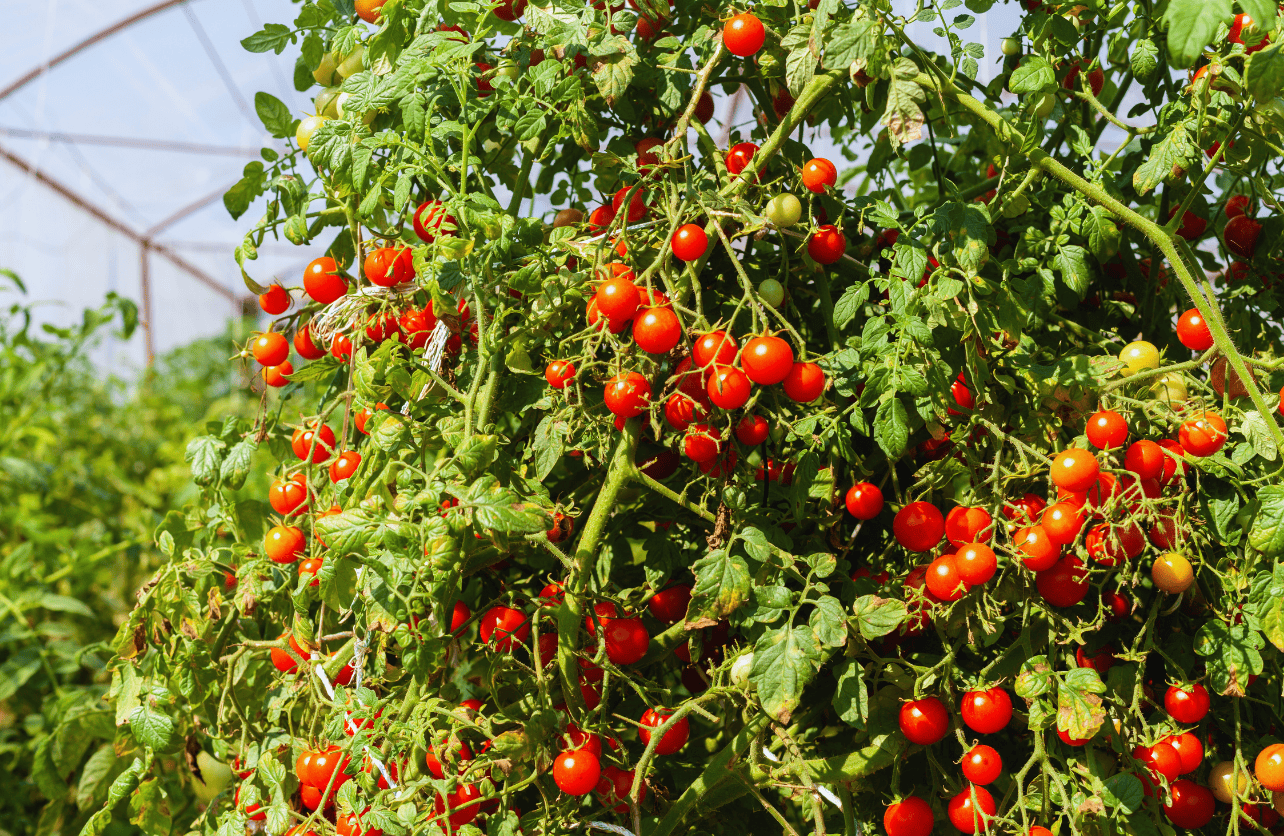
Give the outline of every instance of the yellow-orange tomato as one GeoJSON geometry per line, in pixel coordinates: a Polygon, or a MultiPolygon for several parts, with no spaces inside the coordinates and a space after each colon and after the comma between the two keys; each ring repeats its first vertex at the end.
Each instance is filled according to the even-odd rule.
{"type": "Polygon", "coordinates": [[[1180,594],[1187,590],[1192,584],[1194,579],[1192,566],[1189,561],[1184,555],[1174,552],[1168,552],[1157,558],[1151,569],[1152,578],[1156,586],[1165,592],[1172,594],[1180,594]]]}

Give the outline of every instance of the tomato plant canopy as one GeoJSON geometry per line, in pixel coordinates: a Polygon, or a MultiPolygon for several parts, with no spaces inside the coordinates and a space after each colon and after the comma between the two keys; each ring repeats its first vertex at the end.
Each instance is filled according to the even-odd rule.
{"type": "Polygon", "coordinates": [[[188,449],[201,501],[169,536],[175,556],[118,634],[112,693],[138,756],[119,793],[145,794],[183,746],[231,762],[234,777],[196,819],[207,832],[560,833],[594,822],[635,834],[785,832],[976,830],[1150,833],[1242,821],[1273,823],[1284,584],[1284,487],[1280,483],[1278,218],[1256,211],[1277,201],[1280,59],[1275,6],[1260,3],[1024,4],[1000,74],[983,84],[967,29],[990,2],[919,4],[914,19],[936,22],[950,50],[927,53],[887,2],[733,5],[325,0],[244,40],[251,52],[302,46],[294,81],[316,97],[307,115],[261,97],[263,124],[292,149],[233,188],[230,209],[261,193],[271,200],[235,254],[253,290],[256,249],[272,236],[328,248],[302,275],[305,303],[270,322],[302,355],[281,360],[282,339],[260,339],[265,395],[254,427],[214,426],[188,449]],[[273,502],[230,502],[224,473],[251,439],[277,456],[273,502]],[[711,91],[741,88],[755,115],[721,146],[706,129],[711,91]],[[816,158],[805,126],[825,125],[843,158],[816,158]],[[1117,105],[1135,87],[1158,118],[1145,127],[1117,105]],[[532,216],[537,195],[557,212],[532,216]],[[1110,125],[1128,141],[1102,144],[1110,125]]]}

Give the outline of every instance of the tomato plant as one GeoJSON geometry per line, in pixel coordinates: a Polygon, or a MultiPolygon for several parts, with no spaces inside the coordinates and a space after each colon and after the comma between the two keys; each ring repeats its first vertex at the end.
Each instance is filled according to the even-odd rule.
{"type": "MultiPolygon", "coordinates": [[[[262,53],[299,45],[296,79],[326,117],[287,153],[250,168],[225,201],[238,216],[262,195],[267,208],[236,253],[247,276],[269,235],[324,246],[289,308],[264,329],[329,353],[296,362],[243,434],[274,454],[279,493],[234,502],[221,479],[228,443],[197,442],[191,462],[201,491],[184,523],[184,546],[122,626],[115,649],[147,645],[112,661],[116,702],[140,748],[136,795],[180,737],[245,766],[232,795],[212,801],[201,826],[238,830],[253,803],[272,834],[351,821],[392,836],[435,831],[556,834],[602,822],[638,836],[743,832],[852,833],[883,823],[898,836],[925,836],[935,822],[967,832],[1114,834],[1219,826],[1264,813],[1273,760],[1247,778],[1278,720],[1284,501],[1276,392],[1281,383],[1279,218],[1225,209],[1278,205],[1281,59],[1274,13],[1245,2],[1237,41],[1227,38],[1235,4],[1019,5],[1006,61],[991,74],[967,31],[989,0],[915,7],[950,49],[929,55],[888,3],[728,4],[447,4],[410,0],[354,8],[326,0],[245,40],[262,53]],[[336,745],[348,758],[337,793],[285,774],[293,758],[336,745]],[[711,92],[743,90],[755,117],[713,131],[711,92]],[[1172,685],[1207,690],[1205,715],[1160,709],[1172,685]],[[474,754],[446,770],[453,739],[474,754]],[[235,593],[215,584],[235,565],[235,593]],[[302,472],[307,495],[284,493],[302,472]]],[[[265,93],[255,99],[266,129],[287,142],[304,125],[265,93]]]]}

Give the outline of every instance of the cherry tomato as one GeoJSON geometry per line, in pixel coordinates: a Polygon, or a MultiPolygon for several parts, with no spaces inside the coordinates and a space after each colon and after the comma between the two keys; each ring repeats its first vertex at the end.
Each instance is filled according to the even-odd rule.
{"type": "Polygon", "coordinates": [[[1100,471],[1099,463],[1093,454],[1084,450],[1070,448],[1059,453],[1054,459],[1051,469],[1051,477],[1054,484],[1069,491],[1080,492],[1088,490],[1097,483],[1100,471]]]}
{"type": "Polygon", "coordinates": [[[346,361],[350,360],[352,353],[352,345],[350,337],[345,334],[337,334],[333,339],[330,350],[330,354],[341,361],[346,361]]]}
{"type": "Polygon", "coordinates": [[[649,646],[650,635],[639,618],[612,618],[602,627],[608,657],[615,665],[629,665],[637,663],[645,656],[649,646]]]}
{"type": "Polygon", "coordinates": [[[639,187],[625,187],[617,191],[613,197],[611,206],[617,217],[624,206],[625,198],[629,200],[626,219],[628,223],[635,223],[646,217],[648,210],[645,202],[646,196],[645,190],[639,187]]]}
{"type": "Polygon", "coordinates": [[[527,0],[500,0],[492,10],[492,13],[501,20],[508,22],[514,21],[522,15],[527,5],[527,0]]]}
{"type": "Polygon", "coordinates": [[[1033,494],[1027,493],[1018,500],[1005,502],[1002,510],[1005,517],[1014,523],[1030,525],[1038,521],[1040,515],[1046,506],[1046,502],[1043,498],[1033,494]]]}
{"type": "Polygon", "coordinates": [[[988,745],[979,745],[974,747],[965,754],[961,764],[961,768],[964,778],[972,784],[981,785],[989,784],[998,778],[1002,771],[1002,761],[998,752],[988,745]]]}
{"type": "Polygon", "coordinates": [[[355,473],[361,462],[361,455],[355,451],[345,451],[330,465],[329,474],[332,481],[336,483],[349,478],[355,473]]]}
{"type": "Polygon", "coordinates": [[[956,506],[945,516],[945,535],[951,544],[958,546],[968,543],[983,543],[990,541],[993,530],[993,518],[984,508],[974,507],[956,506]]]}
{"type": "Polygon", "coordinates": [[[695,261],[704,255],[708,248],[708,238],[703,228],[696,224],[687,224],[678,228],[673,235],[671,242],[673,254],[679,259],[685,262],[695,261]]]}
{"type": "Polygon", "coordinates": [[[290,382],[290,376],[294,370],[292,365],[289,361],[285,361],[277,366],[265,366],[262,370],[262,374],[265,384],[271,387],[278,388],[285,386],[290,382]]]}
{"type": "Polygon", "coordinates": [[[1186,591],[1193,583],[1193,569],[1189,561],[1184,555],[1174,552],[1170,552],[1161,555],[1152,566],[1151,575],[1156,586],[1163,591],[1170,594],[1180,594],[1186,591]]]}
{"type": "Polygon", "coordinates": [[[1079,508],[1069,502],[1059,502],[1049,507],[1044,513],[1040,523],[1049,540],[1058,545],[1068,545],[1076,539],[1084,524],[1084,518],[1079,508]]]}
{"type": "Polygon", "coordinates": [[[747,446],[756,446],[766,441],[769,435],[770,427],[767,421],[759,415],[746,415],[736,425],[735,434],[738,441],[747,446]]]}
{"type": "Polygon", "coordinates": [[[399,247],[382,247],[374,250],[364,259],[363,270],[366,277],[375,285],[389,287],[409,281],[414,278],[414,272],[411,253],[409,247],[401,246],[399,247]]]}
{"type": "Polygon", "coordinates": [[[305,548],[306,540],[304,533],[300,528],[293,526],[274,526],[265,534],[264,551],[267,557],[275,563],[286,564],[295,562],[305,548]]]}
{"type": "Polygon", "coordinates": [[[683,451],[686,456],[697,463],[703,463],[711,461],[717,457],[721,451],[721,438],[717,431],[706,424],[695,424],[689,428],[683,442],[683,451]]]}
{"type": "MultiPolygon", "coordinates": [[[[686,744],[689,738],[689,721],[684,717],[672,726],[663,736],[657,745],[656,753],[660,755],[671,755],[681,750],[686,744]]],[[[639,731],[639,736],[643,743],[649,745],[652,735],[652,730],[661,726],[673,712],[667,709],[647,709],[642,716],[639,731]]]]}
{"type": "Polygon", "coordinates": [[[1089,588],[1087,572],[1082,562],[1075,556],[1070,555],[1060,558],[1051,568],[1036,573],[1036,585],[1040,593],[1047,602],[1053,606],[1062,608],[1072,606],[1083,600],[1089,588]]]}
{"type": "Polygon", "coordinates": [[[1228,219],[1244,215],[1253,215],[1254,209],[1250,196],[1240,194],[1231,196],[1227,201],[1225,208],[1225,214],[1228,219]]]}
{"type": "Polygon", "coordinates": [[[306,266],[304,273],[304,291],[315,301],[323,305],[329,304],[344,295],[348,285],[339,273],[338,266],[333,258],[323,256],[315,259],[306,266]]]}
{"type": "Polygon", "coordinates": [[[803,184],[806,189],[814,193],[823,193],[827,187],[831,187],[836,184],[837,176],[837,169],[830,160],[823,158],[814,158],[804,165],[801,174],[803,184]]]}
{"type": "Polygon", "coordinates": [[[328,425],[321,424],[318,430],[301,428],[295,431],[292,440],[292,450],[298,458],[307,461],[310,450],[312,463],[318,464],[329,458],[333,451],[335,437],[333,432],[328,425]]]}
{"type": "Polygon", "coordinates": [[[1057,728],[1057,734],[1059,738],[1064,743],[1071,746],[1083,746],[1092,738],[1078,738],[1072,737],[1068,732],[1057,728]]]}
{"type": "Polygon", "coordinates": [[[500,652],[510,652],[525,642],[530,632],[530,620],[521,612],[501,605],[490,608],[479,620],[479,634],[482,642],[493,645],[500,652]]]}
{"type": "Polygon", "coordinates": [[[1051,540],[1042,525],[1034,525],[1018,531],[1013,539],[1013,543],[1023,555],[1022,560],[1026,567],[1037,572],[1049,570],[1055,565],[1060,556],[1060,546],[1051,540]]]}
{"type": "Polygon", "coordinates": [[[1214,813],[1215,801],[1211,792],[1206,788],[1186,779],[1180,779],[1170,784],[1171,804],[1164,804],[1164,810],[1169,819],[1177,826],[1190,830],[1196,830],[1209,823],[1214,813]]]}
{"type": "Polygon", "coordinates": [[[729,149],[725,158],[725,164],[728,171],[733,177],[740,175],[748,166],[753,156],[760,147],[750,142],[740,142],[729,149]]]}
{"type": "Polygon", "coordinates": [[[269,315],[278,315],[288,310],[292,302],[290,295],[278,282],[270,285],[265,293],[259,295],[259,303],[262,310],[269,315]]]}
{"type": "Polygon", "coordinates": [[[438,236],[455,236],[457,232],[457,223],[455,218],[447,213],[442,202],[435,199],[431,199],[419,205],[414,214],[412,220],[412,225],[417,236],[426,243],[433,243],[438,236]]]}
{"type": "Polygon", "coordinates": [[[951,798],[947,806],[948,817],[955,827],[964,833],[975,833],[978,829],[984,831],[989,830],[989,820],[995,813],[997,808],[991,794],[983,787],[971,786],[951,798]],[[974,793],[976,799],[975,806],[972,799],[974,793]]]}
{"type": "Polygon", "coordinates": [[[741,366],[750,380],[761,385],[770,385],[782,382],[788,376],[794,365],[794,353],[788,342],[775,336],[766,335],[750,339],[745,345],[740,357],[741,366]]]}
{"type": "Polygon", "coordinates": [[[604,401],[609,411],[618,416],[627,419],[639,415],[648,408],[651,395],[651,388],[646,378],[638,372],[619,373],[607,381],[604,397],[604,401]]]}
{"type": "Polygon", "coordinates": [[[551,387],[557,389],[564,389],[575,376],[576,368],[570,361],[554,360],[547,365],[545,373],[546,380],[551,387]]]}
{"type": "Polygon", "coordinates": [[[893,533],[898,543],[911,552],[923,552],[934,548],[945,533],[944,518],[936,507],[929,503],[917,500],[908,504],[896,513],[893,523],[893,533]]]}
{"type": "Polygon", "coordinates": [[[250,343],[251,351],[256,360],[263,366],[277,366],[284,362],[288,359],[290,351],[289,341],[281,334],[269,331],[261,334],[250,343]]]}
{"type": "Polygon", "coordinates": [[[1136,341],[1125,346],[1118,357],[1123,363],[1122,375],[1127,377],[1142,371],[1157,369],[1160,361],[1158,349],[1151,343],[1144,341],[1136,341]]]}
{"type": "Polygon", "coordinates": [[[889,805],[884,812],[883,821],[887,836],[929,836],[935,823],[929,803],[917,796],[909,796],[901,801],[889,805]]]}
{"type": "MultiPolygon", "coordinates": [[[[452,774],[460,774],[464,768],[463,763],[473,760],[474,754],[469,745],[456,739],[451,739],[444,748],[447,764],[451,766],[452,774]]],[[[434,746],[429,746],[426,751],[425,759],[428,772],[434,778],[443,779],[446,773],[442,761],[436,753],[434,746]]]]}
{"type": "Polygon", "coordinates": [[[901,730],[912,743],[923,745],[930,745],[942,740],[949,730],[950,723],[948,713],[941,701],[933,695],[919,700],[913,700],[902,703],[899,714],[899,725],[901,730]]]}
{"type": "Polygon", "coordinates": [[[1228,438],[1227,428],[1223,419],[1216,412],[1206,411],[1182,423],[1179,429],[1178,440],[1181,446],[1188,454],[1201,458],[1215,454],[1224,446],[1228,438]]]}
{"type": "Polygon", "coordinates": [[[708,414],[703,405],[682,392],[675,392],[667,399],[663,409],[666,422],[673,428],[679,431],[685,430],[694,422],[707,420],[708,414]]]}
{"type": "Polygon", "coordinates": [[[298,472],[288,478],[276,479],[270,484],[268,495],[269,503],[276,512],[288,517],[297,511],[305,510],[308,491],[307,479],[303,473],[298,472]]]}
{"type": "Polygon", "coordinates": [[[1178,319],[1176,326],[1176,333],[1179,340],[1184,346],[1194,351],[1206,351],[1214,345],[1214,340],[1207,324],[1197,309],[1191,308],[1184,312],[1178,319]]]}
{"type": "Polygon", "coordinates": [[[872,519],[880,514],[884,505],[884,498],[880,488],[868,482],[861,482],[852,486],[848,491],[845,498],[845,504],[848,512],[858,519],[865,520],[872,519]]]}
{"type": "Polygon", "coordinates": [[[1197,683],[1184,688],[1175,684],[1169,687],[1164,698],[1165,709],[1179,724],[1190,725],[1198,723],[1207,715],[1210,708],[1210,697],[1205,687],[1197,683]]]}
{"type": "Polygon", "coordinates": [[[1246,31],[1261,34],[1254,20],[1249,14],[1239,13],[1233,19],[1227,37],[1229,43],[1244,45],[1246,54],[1251,54],[1267,46],[1270,42],[1269,37],[1263,37],[1256,43],[1250,46],[1243,38],[1246,31]]]}
{"type": "MultiPolygon", "coordinates": [[[[360,409],[354,416],[354,423],[359,432],[366,435],[369,432],[367,428],[369,420],[373,417],[374,413],[369,406],[360,409]]],[[[377,403],[374,407],[374,411],[389,411],[388,405],[383,403],[377,403]]]]}
{"type": "Polygon", "coordinates": [[[1164,741],[1176,751],[1179,757],[1181,766],[1180,774],[1186,774],[1195,770],[1200,766],[1203,760],[1204,752],[1203,746],[1197,736],[1189,732],[1179,734],[1166,737],[1164,741]]]}
{"type": "Polygon", "coordinates": [[[648,308],[634,319],[633,332],[634,343],[643,350],[652,354],[665,354],[674,348],[681,339],[683,331],[680,321],[670,306],[648,308]]]}
{"type": "Polygon", "coordinates": [[[824,390],[826,383],[824,372],[818,364],[807,362],[795,362],[782,382],[785,393],[790,399],[798,403],[811,403],[821,396],[824,390]]]}
{"type": "Polygon", "coordinates": [[[1130,445],[1126,452],[1124,465],[1126,469],[1136,474],[1140,480],[1157,479],[1163,474],[1165,456],[1159,444],[1148,440],[1140,440],[1130,445]]]}
{"type": "Polygon", "coordinates": [[[621,275],[612,277],[601,283],[594,297],[598,311],[609,319],[612,324],[625,322],[635,315],[641,303],[641,296],[637,287],[630,279],[621,275]]]}
{"type": "Polygon", "coordinates": [[[1013,714],[1011,699],[1007,691],[1000,687],[996,687],[983,691],[970,691],[964,694],[961,705],[961,712],[964,723],[973,730],[983,734],[995,733],[1006,727],[1013,714]]]}
{"type": "Polygon", "coordinates": [[[676,584],[656,593],[648,601],[648,608],[654,617],[667,624],[674,624],[681,620],[685,617],[690,600],[693,587],[689,584],[676,584]]]}
{"type": "Polygon", "coordinates": [[[696,342],[693,348],[691,359],[697,367],[707,370],[715,365],[730,365],[735,359],[737,353],[738,345],[735,338],[723,331],[714,331],[702,335],[696,342]]]}
{"type": "Polygon", "coordinates": [[[1081,646],[1075,649],[1075,657],[1077,666],[1083,668],[1092,668],[1103,678],[1116,661],[1112,646],[1108,644],[1101,647],[1094,653],[1089,653],[1081,646]]]}
{"type": "Polygon", "coordinates": [[[950,602],[958,600],[968,591],[968,586],[961,580],[954,554],[946,554],[938,557],[929,564],[925,580],[928,590],[939,599],[945,602],[950,602]]]}
{"type": "Polygon", "coordinates": [[[793,194],[783,193],[772,198],[768,203],[765,209],[765,214],[768,220],[777,227],[787,228],[797,223],[801,219],[802,207],[800,202],[793,194]]]}
{"type": "Polygon", "coordinates": [[[293,339],[294,350],[304,359],[313,360],[323,357],[326,353],[324,349],[316,345],[312,338],[310,324],[305,324],[298,329],[293,339]]]}
{"type": "Polygon", "coordinates": [[[473,784],[459,783],[455,790],[445,795],[437,794],[434,803],[434,813],[436,818],[446,817],[450,828],[441,828],[454,832],[471,822],[480,812],[481,791],[473,784]]]}
{"type": "Polygon", "coordinates": [[[997,558],[993,550],[982,542],[964,544],[959,547],[955,555],[955,562],[960,579],[969,586],[974,586],[987,583],[997,570],[997,558]]]}
{"type": "Polygon", "coordinates": [[[1274,792],[1284,791],[1284,744],[1270,744],[1260,752],[1255,760],[1254,773],[1259,783],[1265,788],[1274,792]]]}
{"type": "Polygon", "coordinates": [[[1181,760],[1176,750],[1168,744],[1163,742],[1159,742],[1149,747],[1134,747],[1132,754],[1135,759],[1142,763],[1155,778],[1162,776],[1170,782],[1176,779],[1181,772],[1181,760]]]}
{"type": "Polygon", "coordinates": [[[1257,241],[1262,229],[1262,225],[1246,215],[1240,215],[1229,220],[1223,231],[1224,241],[1227,249],[1236,256],[1247,261],[1252,259],[1256,249],[1257,241]]]}
{"type": "Polygon", "coordinates": [[[751,13],[745,12],[731,17],[724,26],[723,35],[723,43],[731,54],[741,57],[747,57],[756,54],[763,46],[765,39],[765,28],[759,19],[751,13]]]}
{"type": "Polygon", "coordinates": [[[817,263],[823,265],[830,265],[840,260],[846,251],[847,241],[843,233],[836,226],[827,224],[817,229],[808,240],[807,247],[808,255],[817,263]]]}
{"type": "Polygon", "coordinates": [[[1106,450],[1121,446],[1126,442],[1128,434],[1128,427],[1124,418],[1118,413],[1111,410],[1100,410],[1089,418],[1086,432],[1088,440],[1091,444],[1099,449],[1106,450]]]}

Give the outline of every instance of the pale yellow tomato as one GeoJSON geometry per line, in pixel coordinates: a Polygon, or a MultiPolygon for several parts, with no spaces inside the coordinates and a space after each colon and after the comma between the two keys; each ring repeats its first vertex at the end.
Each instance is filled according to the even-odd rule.
{"type": "Polygon", "coordinates": [[[1146,341],[1137,341],[1129,344],[1120,352],[1119,359],[1124,363],[1124,368],[1121,373],[1125,376],[1129,376],[1145,370],[1157,369],[1159,365],[1159,352],[1155,345],[1146,341]]]}

